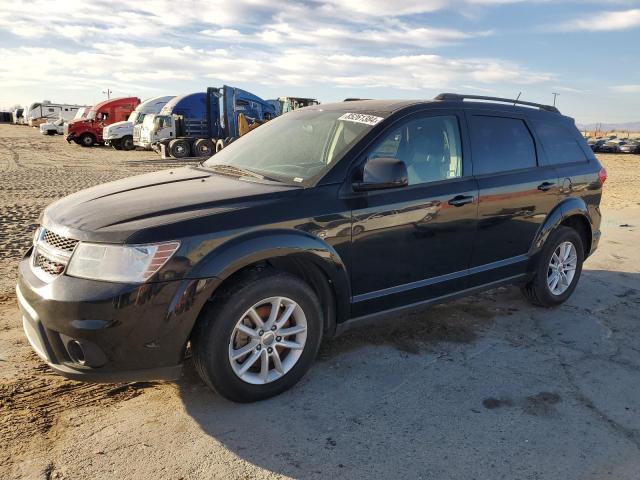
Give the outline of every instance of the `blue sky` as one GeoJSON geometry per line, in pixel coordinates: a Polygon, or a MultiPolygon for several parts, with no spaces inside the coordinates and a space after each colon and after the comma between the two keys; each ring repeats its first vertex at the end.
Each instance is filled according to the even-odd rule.
{"type": "Polygon", "coordinates": [[[0,13],[0,107],[40,100],[91,104],[106,97],[101,93],[109,87],[117,95],[133,94],[144,98],[157,95],[186,93],[225,83],[250,90],[266,99],[278,96],[311,96],[326,102],[352,97],[385,98],[429,98],[446,91],[513,97],[522,92],[522,99],[552,103],[552,92],[559,92],[558,107],[581,123],[640,121],[640,0],[557,1],[551,0],[332,0],[305,1],[245,0],[135,2],[123,0],[3,2],[0,13]]]}

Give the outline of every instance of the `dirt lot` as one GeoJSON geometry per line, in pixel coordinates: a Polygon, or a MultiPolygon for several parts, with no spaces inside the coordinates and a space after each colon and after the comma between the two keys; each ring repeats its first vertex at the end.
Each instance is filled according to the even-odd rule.
{"type": "Polygon", "coordinates": [[[169,166],[151,152],[118,152],[104,148],[86,149],[68,144],[60,137],[42,137],[34,128],[0,125],[0,466],[0,478],[380,478],[637,479],[640,468],[640,351],[640,156],[601,156],[609,174],[603,206],[603,238],[600,249],[586,264],[581,283],[570,301],[556,310],[535,309],[524,302],[516,288],[504,288],[396,319],[392,326],[355,330],[323,346],[318,363],[297,387],[275,399],[251,405],[233,405],[208,392],[187,364],[185,376],[177,383],[98,385],[77,383],[53,376],[31,351],[23,337],[13,291],[17,261],[28,244],[40,210],[56,198],[97,183],[169,166]]]}

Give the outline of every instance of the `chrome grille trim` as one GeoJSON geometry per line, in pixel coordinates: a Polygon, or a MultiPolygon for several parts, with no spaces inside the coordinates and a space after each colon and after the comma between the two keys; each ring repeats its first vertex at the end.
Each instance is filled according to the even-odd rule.
{"type": "Polygon", "coordinates": [[[46,282],[50,282],[58,276],[63,273],[78,242],[80,241],[59,235],[52,231],[41,228],[39,234],[35,240],[31,261],[32,270],[40,279],[46,282]]]}

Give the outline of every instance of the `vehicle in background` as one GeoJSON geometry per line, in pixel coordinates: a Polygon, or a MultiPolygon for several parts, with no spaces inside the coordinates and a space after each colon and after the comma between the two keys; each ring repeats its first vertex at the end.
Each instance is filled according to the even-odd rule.
{"type": "Polygon", "coordinates": [[[59,118],[59,119],[40,124],[39,129],[41,134],[46,135],[54,135],[58,134],[62,135],[64,132],[64,123],[65,123],[63,118],[59,118]]]}
{"type": "Polygon", "coordinates": [[[279,97],[278,99],[272,100],[267,100],[267,102],[273,105],[276,109],[277,116],[297,109],[320,104],[318,100],[310,98],[294,97],[279,97]]]}
{"type": "Polygon", "coordinates": [[[600,152],[605,153],[617,153],[620,151],[620,147],[626,144],[627,142],[614,138],[605,142],[601,147],[600,152]]]}
{"type": "Polygon", "coordinates": [[[78,144],[86,147],[90,147],[96,144],[103,143],[103,130],[105,126],[122,121],[127,119],[131,113],[140,103],[139,97],[121,97],[111,99],[95,104],[88,112],[84,118],[72,120],[65,124],[65,128],[64,132],[67,142],[73,141],[78,144]]]}
{"type": "Polygon", "coordinates": [[[13,112],[9,111],[1,111],[0,114],[0,123],[12,123],[13,121],[13,112]]]}
{"type": "Polygon", "coordinates": [[[190,156],[207,157],[223,148],[232,141],[265,122],[277,116],[274,106],[251,93],[234,87],[224,86],[220,88],[209,87],[206,92],[199,92],[177,97],[168,102],[157,116],[148,115],[143,122],[134,129],[134,144],[152,148],[161,153],[163,157],[185,158],[190,156]]]}
{"type": "Polygon", "coordinates": [[[624,144],[619,147],[619,152],[621,153],[640,154],[640,142],[635,141],[631,141],[624,144]]]}
{"type": "Polygon", "coordinates": [[[13,120],[13,124],[20,124],[22,123],[24,108],[19,108],[15,109],[12,115],[13,120]]]}
{"type": "Polygon", "coordinates": [[[107,126],[103,130],[103,138],[106,146],[111,146],[118,150],[132,150],[135,148],[133,136],[135,126],[142,123],[147,114],[158,114],[160,111],[174,96],[162,96],[151,98],[139,104],[126,121],[117,122],[107,126]]]}
{"type": "Polygon", "coordinates": [[[37,127],[42,123],[59,118],[63,118],[63,120],[69,120],[73,119],[78,109],[84,107],[81,105],[59,104],[55,104],[47,100],[44,101],[32,103],[29,107],[27,116],[25,118],[25,122],[30,126],[37,127]]]}
{"type": "Polygon", "coordinates": [[[602,149],[603,145],[608,141],[605,139],[591,139],[587,142],[592,151],[597,153],[602,151],[602,149]]]}

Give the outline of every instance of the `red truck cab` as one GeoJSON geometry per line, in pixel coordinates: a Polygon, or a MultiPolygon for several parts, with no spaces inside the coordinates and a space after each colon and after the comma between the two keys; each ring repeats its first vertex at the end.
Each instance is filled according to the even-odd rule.
{"type": "Polygon", "coordinates": [[[103,128],[113,123],[127,120],[130,114],[141,102],[139,98],[135,97],[121,97],[108,100],[95,104],[84,118],[70,121],[66,124],[64,133],[68,142],[74,141],[78,144],[86,147],[90,147],[97,143],[103,143],[103,128]]]}

